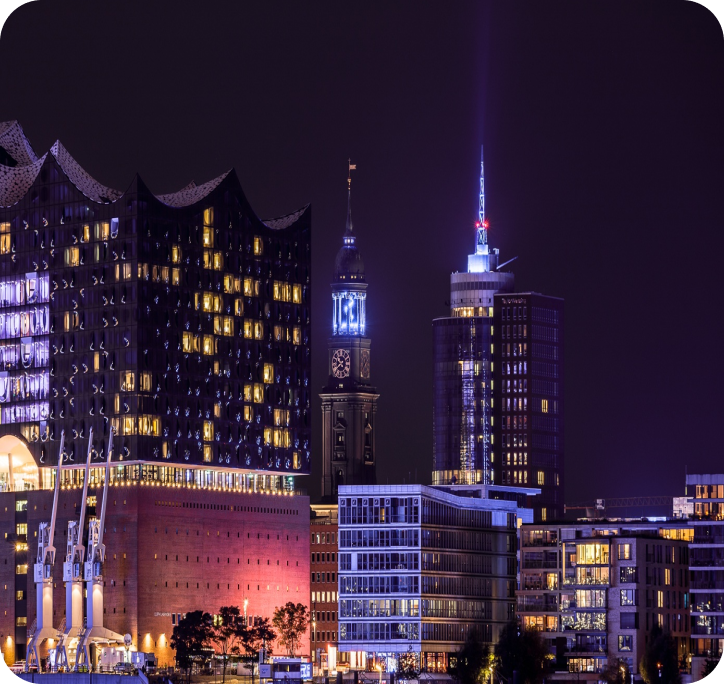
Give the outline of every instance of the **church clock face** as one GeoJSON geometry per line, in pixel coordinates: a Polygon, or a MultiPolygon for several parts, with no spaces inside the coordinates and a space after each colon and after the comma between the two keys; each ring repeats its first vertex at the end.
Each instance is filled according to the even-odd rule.
{"type": "Polygon", "coordinates": [[[370,351],[365,349],[361,350],[360,363],[360,374],[361,378],[366,379],[370,379],[370,351]]]}
{"type": "Polygon", "coordinates": [[[338,349],[334,351],[332,358],[332,367],[333,375],[337,378],[344,378],[349,376],[350,368],[350,355],[348,351],[343,349],[338,349]]]}

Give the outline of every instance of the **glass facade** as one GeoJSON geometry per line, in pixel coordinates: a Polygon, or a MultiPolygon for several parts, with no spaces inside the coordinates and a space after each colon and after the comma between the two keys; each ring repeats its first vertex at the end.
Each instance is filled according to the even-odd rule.
{"type": "Polygon", "coordinates": [[[228,472],[235,489],[249,486],[234,473],[262,473],[279,478],[278,489],[290,486],[290,476],[310,473],[310,213],[307,208],[284,218],[261,222],[249,205],[233,171],[202,186],[192,185],[177,193],[154,196],[138,177],[124,194],[97,184],[58,143],[41,161],[18,156],[0,186],[0,258],[0,436],[15,435],[25,444],[39,466],[53,464],[61,430],[65,430],[65,455],[68,466],[83,465],[89,432],[93,428],[92,462],[102,461],[111,424],[116,428],[113,461],[154,463],[153,481],[162,481],[173,470],[173,481],[196,482],[211,468],[228,472]]]}
{"type": "Polygon", "coordinates": [[[424,485],[397,486],[341,487],[339,501],[339,650],[366,652],[366,663],[394,670],[399,654],[413,650],[421,667],[430,671],[446,671],[448,654],[458,650],[472,628],[479,629],[487,642],[494,643],[504,624],[513,616],[516,569],[516,504],[512,502],[457,496],[424,485]]]}

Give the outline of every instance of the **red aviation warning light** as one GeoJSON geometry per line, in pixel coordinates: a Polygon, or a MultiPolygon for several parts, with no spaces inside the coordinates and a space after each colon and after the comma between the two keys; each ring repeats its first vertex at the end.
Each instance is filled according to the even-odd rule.
{"type": "Polygon", "coordinates": [[[488,230],[489,226],[489,223],[487,219],[485,219],[482,224],[482,227],[486,230],[488,230]]]}

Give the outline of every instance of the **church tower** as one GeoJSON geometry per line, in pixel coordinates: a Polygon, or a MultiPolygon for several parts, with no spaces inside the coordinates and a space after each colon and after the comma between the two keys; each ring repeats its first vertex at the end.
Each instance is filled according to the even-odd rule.
{"type": "MultiPolygon", "coordinates": [[[[336,256],[333,280],[331,285],[333,306],[332,333],[328,345],[329,379],[321,394],[323,418],[323,465],[322,492],[324,499],[336,499],[339,485],[364,485],[376,483],[375,435],[374,431],[376,406],[378,395],[371,383],[371,341],[366,332],[366,285],[364,264],[356,244],[351,215],[351,176],[348,174],[348,206],[346,228],[343,238],[343,244],[336,256]]],[[[349,172],[354,169],[356,165],[349,164],[349,172]]]]}

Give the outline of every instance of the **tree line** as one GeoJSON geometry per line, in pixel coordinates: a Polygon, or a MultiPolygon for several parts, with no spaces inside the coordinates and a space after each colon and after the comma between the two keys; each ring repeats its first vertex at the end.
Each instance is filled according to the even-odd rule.
{"type": "Polygon", "coordinates": [[[253,679],[253,665],[262,649],[270,655],[275,641],[290,656],[296,655],[299,644],[309,624],[309,611],[303,603],[288,602],[284,605],[275,609],[272,619],[262,617],[250,626],[237,606],[224,606],[214,615],[198,610],[185,614],[174,628],[170,643],[176,654],[176,666],[185,672],[189,683],[194,664],[202,664],[208,660],[212,651],[222,659],[222,684],[225,680],[228,661],[233,656],[250,665],[253,679]]]}

